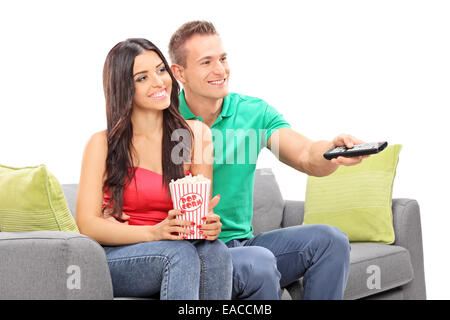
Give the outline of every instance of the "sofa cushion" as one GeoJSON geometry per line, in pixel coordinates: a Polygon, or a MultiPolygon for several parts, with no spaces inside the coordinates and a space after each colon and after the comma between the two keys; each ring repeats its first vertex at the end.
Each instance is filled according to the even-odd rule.
{"type": "Polygon", "coordinates": [[[351,243],[350,266],[349,276],[344,296],[345,299],[356,299],[372,295],[401,286],[411,281],[414,277],[413,270],[408,250],[399,246],[374,243],[351,243]]]}
{"type": "Polygon", "coordinates": [[[280,228],[283,215],[284,203],[278,184],[275,179],[273,172],[270,168],[264,168],[260,169],[257,169],[255,173],[253,203],[253,217],[252,224],[254,231],[254,235],[267,231],[280,228]]]}
{"type": "Polygon", "coordinates": [[[305,211],[304,224],[327,224],[337,227],[346,234],[351,242],[378,242],[392,244],[395,239],[392,211],[392,191],[401,145],[393,145],[378,154],[370,156],[357,166],[341,166],[333,173],[325,177],[308,177],[305,201],[305,211]]]}
{"type": "Polygon", "coordinates": [[[45,165],[30,167],[17,168],[4,166],[0,165],[0,230],[4,232],[35,231],[49,230],[58,231],[79,232],[76,224],[71,214],[61,187],[58,181],[47,169],[45,165]]]}

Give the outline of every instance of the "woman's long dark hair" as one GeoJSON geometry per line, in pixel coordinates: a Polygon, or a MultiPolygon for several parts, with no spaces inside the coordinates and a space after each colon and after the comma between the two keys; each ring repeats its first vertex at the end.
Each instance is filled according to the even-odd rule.
{"type": "MultiPolygon", "coordinates": [[[[172,87],[169,107],[163,110],[162,166],[163,183],[168,196],[168,185],[170,181],[184,176],[184,164],[174,164],[171,158],[171,153],[174,147],[180,142],[171,140],[172,132],[177,129],[187,129],[190,135],[190,141],[182,141],[187,147],[183,149],[189,152],[193,135],[189,126],[178,111],[180,88],[166,60],[160,50],[148,40],[139,38],[133,38],[121,42],[114,46],[108,54],[104,65],[103,76],[103,82],[106,105],[107,127],[107,140],[108,148],[104,178],[103,190],[108,192],[111,197],[108,203],[102,208],[102,212],[112,207],[111,215],[120,218],[122,214],[123,196],[123,190],[133,179],[135,172],[132,141],[133,135],[133,128],[131,120],[135,92],[134,88],[133,71],[135,57],[147,50],[155,51],[162,60],[172,80],[172,87]]],[[[185,154],[185,159],[190,159],[190,154],[185,154]]]]}

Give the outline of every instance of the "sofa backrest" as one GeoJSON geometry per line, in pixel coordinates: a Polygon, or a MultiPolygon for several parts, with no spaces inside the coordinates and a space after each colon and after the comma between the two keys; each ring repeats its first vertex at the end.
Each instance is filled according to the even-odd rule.
{"type": "Polygon", "coordinates": [[[280,189],[271,168],[266,168],[256,169],[254,184],[253,207],[253,212],[254,212],[252,224],[254,231],[254,235],[257,235],[258,233],[280,228],[283,219],[284,201],[280,189]]]}
{"type": "MultiPolygon", "coordinates": [[[[255,235],[261,232],[268,231],[278,228],[280,228],[283,215],[284,201],[274,175],[270,168],[265,168],[263,169],[257,169],[255,173],[254,188],[254,215],[252,223],[255,235]]],[[[75,218],[76,201],[78,186],[77,184],[63,184],[62,186],[70,211],[75,218]]]]}
{"type": "Polygon", "coordinates": [[[67,201],[68,205],[73,217],[75,218],[76,200],[78,188],[78,184],[62,184],[61,186],[62,188],[67,201]]]}

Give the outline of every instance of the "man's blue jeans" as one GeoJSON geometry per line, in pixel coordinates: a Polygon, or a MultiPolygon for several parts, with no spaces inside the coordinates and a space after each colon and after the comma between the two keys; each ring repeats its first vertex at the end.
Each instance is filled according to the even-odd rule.
{"type": "Polygon", "coordinates": [[[231,299],[232,283],[232,263],[230,251],[221,240],[210,241],[206,240],[182,241],[175,241],[165,240],[161,241],[144,242],[132,245],[118,246],[103,246],[105,251],[111,275],[115,297],[156,297],[159,291],[159,299],[171,299],[175,300],[184,299],[191,300],[204,299],[227,300],[231,299]]]}
{"type": "Polygon", "coordinates": [[[264,232],[248,240],[231,240],[225,244],[230,248],[233,261],[233,299],[281,299],[281,289],[303,276],[303,300],[312,299],[316,300],[325,299],[342,299],[347,281],[349,266],[350,246],[347,236],[337,228],[326,225],[304,225],[278,229],[268,232],[264,232]]]}

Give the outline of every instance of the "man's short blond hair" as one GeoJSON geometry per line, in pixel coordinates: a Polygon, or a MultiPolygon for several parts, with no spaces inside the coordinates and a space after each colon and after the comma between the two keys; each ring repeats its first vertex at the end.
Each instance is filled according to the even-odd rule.
{"type": "Polygon", "coordinates": [[[169,43],[169,55],[172,63],[180,65],[186,68],[186,61],[187,53],[184,45],[187,40],[193,36],[198,34],[201,35],[216,35],[218,34],[214,26],[211,22],[203,21],[191,21],[182,25],[172,36],[169,43]]]}

